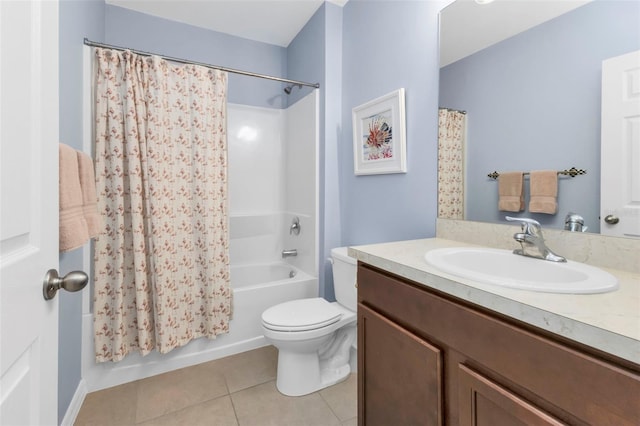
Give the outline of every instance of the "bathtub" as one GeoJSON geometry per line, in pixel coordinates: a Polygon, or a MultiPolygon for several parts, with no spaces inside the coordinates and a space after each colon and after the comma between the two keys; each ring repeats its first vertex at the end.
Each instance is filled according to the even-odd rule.
{"type": "MultiPolygon", "coordinates": [[[[184,346],[162,355],[155,351],[143,357],[136,353],[131,353],[120,362],[95,364],[94,359],[93,348],[83,352],[83,374],[86,379],[88,391],[90,392],[133,381],[181,368],[213,360],[268,345],[262,333],[261,322],[262,312],[273,305],[291,300],[318,296],[318,279],[284,262],[231,266],[231,285],[233,292],[233,313],[228,334],[218,335],[215,339],[199,338],[184,346]]],[[[83,333],[88,341],[92,342],[93,331],[92,314],[85,314],[83,318],[83,333]]]]}
{"type": "Polygon", "coordinates": [[[299,277],[300,271],[288,264],[282,262],[278,263],[272,263],[251,265],[231,266],[231,285],[234,291],[240,291],[240,292],[258,287],[281,284],[282,281],[287,281],[293,278],[299,277]]]}
{"type": "Polygon", "coordinates": [[[233,315],[230,325],[229,337],[234,336],[242,340],[259,338],[263,339],[261,328],[261,315],[264,310],[276,304],[291,300],[318,296],[318,280],[302,271],[284,262],[276,263],[231,266],[231,286],[233,290],[233,315]]]}

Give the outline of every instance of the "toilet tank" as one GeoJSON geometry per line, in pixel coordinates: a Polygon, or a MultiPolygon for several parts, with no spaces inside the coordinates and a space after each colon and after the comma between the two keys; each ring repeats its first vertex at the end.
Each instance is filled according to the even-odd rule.
{"type": "Polygon", "coordinates": [[[338,303],[343,306],[355,312],[357,309],[357,290],[355,286],[356,282],[357,264],[356,259],[349,257],[347,253],[347,247],[340,247],[331,249],[333,275],[335,296],[338,303]]]}

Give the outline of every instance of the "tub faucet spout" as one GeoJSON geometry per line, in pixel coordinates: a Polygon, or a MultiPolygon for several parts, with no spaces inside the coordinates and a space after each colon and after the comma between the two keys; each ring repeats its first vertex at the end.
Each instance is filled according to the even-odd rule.
{"type": "Polygon", "coordinates": [[[282,258],[292,257],[293,256],[297,256],[297,249],[286,249],[282,251],[282,258]]]}

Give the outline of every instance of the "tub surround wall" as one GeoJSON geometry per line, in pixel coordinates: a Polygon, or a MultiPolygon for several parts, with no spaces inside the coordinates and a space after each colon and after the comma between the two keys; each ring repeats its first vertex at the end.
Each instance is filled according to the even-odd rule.
{"type": "Polygon", "coordinates": [[[229,219],[230,241],[229,243],[231,264],[236,265],[270,263],[280,260],[277,255],[277,251],[281,244],[283,232],[283,223],[284,221],[282,213],[265,213],[263,214],[231,215],[229,219]]]}
{"type": "Polygon", "coordinates": [[[318,245],[319,237],[318,228],[319,178],[318,167],[319,139],[318,100],[319,90],[314,91],[286,109],[285,129],[285,178],[284,182],[285,192],[285,209],[283,232],[283,249],[297,249],[299,256],[286,258],[286,261],[313,276],[318,278],[318,245]],[[300,233],[296,235],[289,232],[292,220],[296,215],[300,220],[300,233]]]}
{"type": "Polygon", "coordinates": [[[284,259],[313,277],[318,277],[317,254],[317,207],[318,203],[317,168],[318,139],[317,116],[317,91],[314,91],[285,110],[281,110],[230,104],[228,110],[230,223],[230,253],[232,265],[275,262],[282,260],[281,253],[283,249],[297,249],[298,256],[284,259]],[[300,218],[301,232],[297,235],[290,234],[289,230],[294,216],[300,218]]]}
{"type": "Polygon", "coordinates": [[[229,205],[231,215],[280,212],[284,204],[285,195],[283,182],[285,178],[284,160],[285,146],[285,131],[284,112],[281,110],[229,103],[227,107],[228,133],[228,163],[229,205]]]}
{"type": "Polygon", "coordinates": [[[277,255],[283,236],[283,207],[285,196],[284,186],[285,170],[283,157],[285,152],[284,139],[284,111],[229,103],[228,108],[228,155],[229,167],[228,174],[230,225],[230,253],[231,265],[244,264],[267,263],[281,260],[277,255]]]}

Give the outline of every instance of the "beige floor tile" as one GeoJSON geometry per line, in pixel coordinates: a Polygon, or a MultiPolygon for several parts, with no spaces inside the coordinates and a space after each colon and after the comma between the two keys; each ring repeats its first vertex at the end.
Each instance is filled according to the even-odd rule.
{"type": "Polygon", "coordinates": [[[357,374],[350,374],[348,378],[345,381],[324,389],[320,391],[320,394],[327,403],[333,412],[338,418],[342,422],[357,416],[357,374]]]}
{"type": "Polygon", "coordinates": [[[287,397],[279,393],[275,386],[277,351],[274,347],[269,346],[255,350],[119,386],[87,395],[74,425],[131,425],[142,422],[146,425],[225,425],[258,426],[314,425],[327,426],[334,425],[357,426],[357,382],[355,374],[342,383],[307,396],[299,397],[287,397]],[[229,397],[230,388],[233,394],[229,397]]]}
{"type": "Polygon", "coordinates": [[[342,426],[357,426],[358,424],[357,417],[355,417],[353,418],[348,420],[342,423],[342,426]]]}
{"type": "Polygon", "coordinates": [[[86,396],[75,422],[73,424],[77,426],[92,425],[131,425],[135,423],[137,388],[137,383],[134,382],[107,389],[90,393],[86,396]]]}
{"type": "Polygon", "coordinates": [[[276,378],[277,366],[277,357],[278,353],[276,348],[271,345],[261,348],[228,357],[218,361],[223,367],[223,372],[230,393],[268,382],[276,378]]]}
{"type": "Polygon", "coordinates": [[[233,394],[231,396],[240,426],[311,426],[315,425],[322,426],[340,425],[339,421],[320,395],[316,393],[299,397],[286,397],[278,392],[274,380],[233,394]]]}
{"type": "Polygon", "coordinates": [[[201,426],[209,426],[213,425],[218,426],[237,426],[238,424],[230,397],[228,395],[222,397],[176,411],[140,424],[146,426],[174,426],[178,425],[201,426]]]}
{"type": "Polygon", "coordinates": [[[228,394],[224,378],[216,361],[177,370],[138,381],[136,421],[142,422],[194,405],[228,394]]]}

